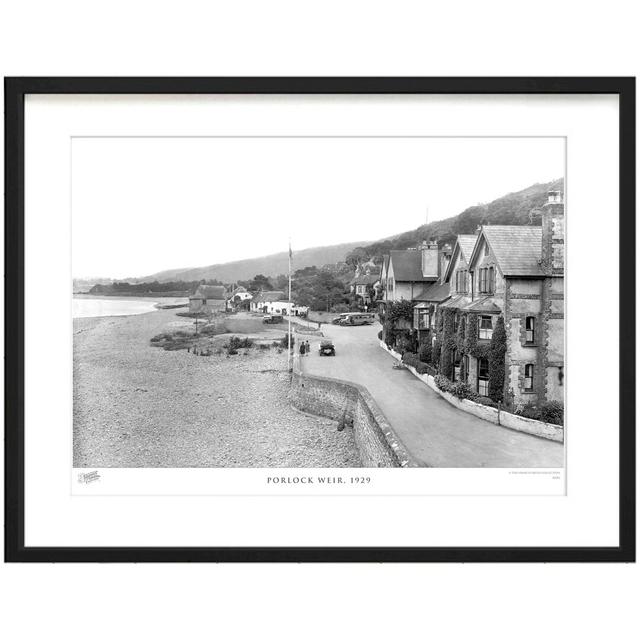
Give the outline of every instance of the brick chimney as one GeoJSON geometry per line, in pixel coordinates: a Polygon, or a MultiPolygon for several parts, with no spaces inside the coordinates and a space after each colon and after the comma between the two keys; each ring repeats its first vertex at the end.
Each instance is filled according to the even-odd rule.
{"type": "Polygon", "coordinates": [[[438,278],[438,246],[436,241],[423,241],[419,248],[421,252],[421,256],[422,274],[425,279],[429,277],[438,278]]]}
{"type": "Polygon", "coordinates": [[[563,195],[561,191],[548,191],[548,202],[541,208],[542,228],[542,248],[541,265],[546,275],[564,275],[564,244],[565,240],[564,207],[563,195]]]}

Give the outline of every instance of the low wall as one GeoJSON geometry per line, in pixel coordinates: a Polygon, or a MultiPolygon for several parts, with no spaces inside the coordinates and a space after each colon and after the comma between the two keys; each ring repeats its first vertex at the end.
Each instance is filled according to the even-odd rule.
{"type": "Polygon", "coordinates": [[[368,391],[363,387],[354,383],[316,376],[311,376],[302,372],[300,362],[296,359],[292,376],[290,399],[293,405],[303,411],[340,421],[345,420],[353,425],[356,444],[363,466],[368,467],[415,467],[420,466],[400,441],[368,391]]]}
{"type": "MultiPolygon", "coordinates": [[[[460,399],[453,395],[438,388],[435,382],[434,377],[428,374],[419,374],[413,366],[405,364],[403,365],[415,376],[450,403],[461,410],[498,425],[508,428],[559,442],[564,442],[564,430],[563,426],[530,419],[465,399],[460,399]]],[[[402,361],[401,355],[393,350],[389,349],[385,343],[381,341],[380,345],[396,359],[402,361]]]]}

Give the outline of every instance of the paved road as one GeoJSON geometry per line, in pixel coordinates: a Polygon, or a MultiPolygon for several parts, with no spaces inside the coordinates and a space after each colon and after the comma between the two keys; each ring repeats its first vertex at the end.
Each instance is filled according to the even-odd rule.
{"type": "Polygon", "coordinates": [[[451,405],[408,371],[392,369],[395,359],[379,346],[377,334],[381,326],[376,323],[372,326],[344,327],[323,324],[322,332],[335,343],[337,356],[333,357],[319,357],[317,348],[320,338],[309,338],[312,353],[303,359],[303,372],[355,382],[365,386],[372,395],[402,441],[414,456],[429,466],[440,467],[521,467],[552,468],[563,467],[563,444],[504,428],[461,411],[451,405]]]}

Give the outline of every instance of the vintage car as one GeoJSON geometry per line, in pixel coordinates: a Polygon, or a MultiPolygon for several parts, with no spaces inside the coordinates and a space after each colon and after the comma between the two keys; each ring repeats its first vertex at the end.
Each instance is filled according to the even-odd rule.
{"type": "Polygon", "coordinates": [[[282,323],[283,321],[283,317],[279,315],[266,315],[264,316],[263,317],[263,323],[270,324],[275,324],[282,323]]]}
{"type": "Polygon", "coordinates": [[[331,356],[335,356],[335,347],[331,340],[322,340],[319,346],[319,355],[321,356],[326,355],[331,356]]]}
{"type": "Polygon", "coordinates": [[[368,325],[373,324],[375,317],[373,313],[348,313],[339,319],[338,324],[342,326],[349,326],[368,325]]]}

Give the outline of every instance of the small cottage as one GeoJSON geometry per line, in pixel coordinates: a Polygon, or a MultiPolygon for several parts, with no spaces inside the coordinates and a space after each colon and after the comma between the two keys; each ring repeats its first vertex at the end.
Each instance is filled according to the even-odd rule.
{"type": "Polygon", "coordinates": [[[225,305],[225,287],[221,285],[200,285],[196,291],[189,299],[189,309],[190,313],[201,313],[205,314],[219,309],[223,309],[225,305]]]}

